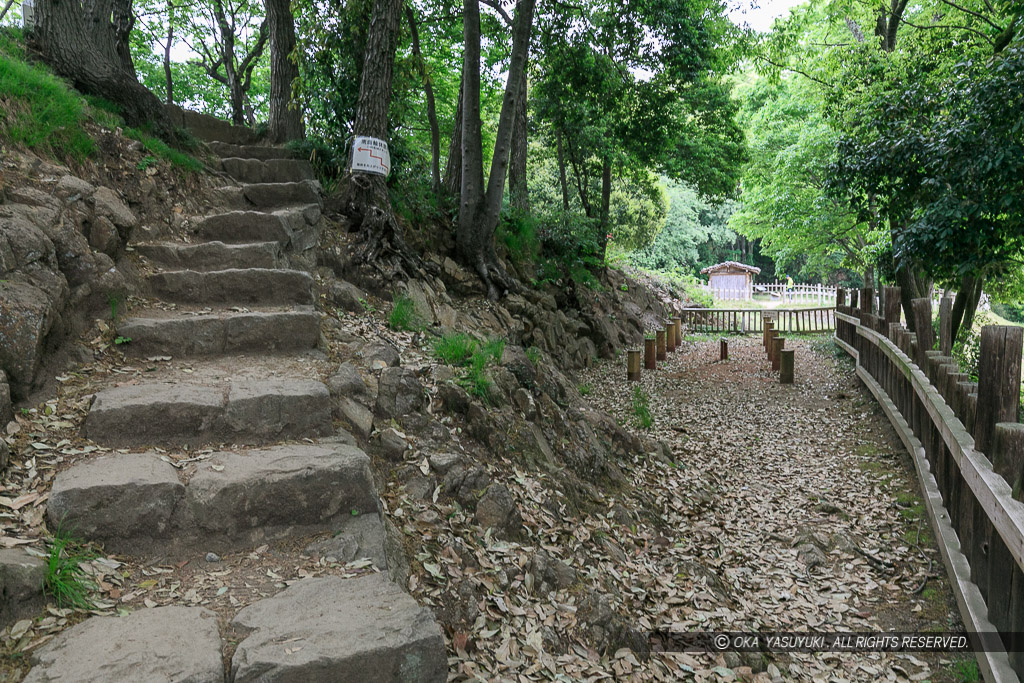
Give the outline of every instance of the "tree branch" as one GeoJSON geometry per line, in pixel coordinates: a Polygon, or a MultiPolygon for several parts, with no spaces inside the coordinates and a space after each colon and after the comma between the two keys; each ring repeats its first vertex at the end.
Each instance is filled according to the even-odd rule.
{"type": "Polygon", "coordinates": [[[960,11],[980,19],[999,31],[1004,31],[1003,27],[993,22],[992,20],[980,13],[961,6],[950,0],[940,0],[944,3],[960,11]]]}
{"type": "Polygon", "coordinates": [[[763,55],[755,55],[755,58],[759,59],[779,68],[793,72],[803,76],[813,81],[830,88],[834,88],[834,85],[828,82],[818,78],[796,68],[776,62],[763,55]]]}

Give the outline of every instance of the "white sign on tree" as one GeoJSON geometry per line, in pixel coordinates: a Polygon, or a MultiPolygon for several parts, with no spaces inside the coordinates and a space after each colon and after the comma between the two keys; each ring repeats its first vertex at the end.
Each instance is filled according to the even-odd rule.
{"type": "Polygon", "coordinates": [[[352,170],[357,171],[387,176],[390,170],[390,157],[387,143],[382,140],[370,137],[358,136],[353,140],[352,163],[352,170]]]}

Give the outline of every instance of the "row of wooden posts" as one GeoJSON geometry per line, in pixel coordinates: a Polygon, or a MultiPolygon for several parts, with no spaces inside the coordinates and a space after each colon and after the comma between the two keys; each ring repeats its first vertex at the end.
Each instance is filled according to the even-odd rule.
{"type": "Polygon", "coordinates": [[[775,329],[775,323],[770,320],[765,320],[763,328],[763,342],[768,358],[771,362],[773,371],[778,371],[780,375],[780,382],[784,384],[790,384],[794,383],[795,350],[785,348],[785,337],[780,336],[780,332],[775,329]]]}
{"type": "Polygon", "coordinates": [[[857,372],[878,398],[898,430],[914,441],[910,450],[920,452],[923,465],[920,472],[934,524],[948,524],[956,540],[947,544],[942,533],[936,535],[968,630],[997,630],[1009,654],[1000,661],[993,652],[979,653],[979,661],[989,680],[1013,680],[1024,675],[1024,428],[1020,421],[1020,390],[1024,330],[1014,326],[986,326],[982,328],[977,382],[972,381],[950,354],[953,339],[950,333],[951,301],[945,297],[941,300],[938,340],[932,328],[932,299],[912,299],[911,308],[916,334],[901,325],[901,290],[886,286],[879,301],[871,288],[838,293],[836,341],[857,360],[857,372]],[[1004,676],[999,672],[1003,666],[1013,670],[1004,676]],[[927,491],[934,486],[935,496],[927,491]]]}
{"type": "Polygon", "coordinates": [[[668,352],[678,351],[682,344],[682,325],[681,318],[675,317],[667,321],[665,329],[656,330],[654,338],[645,338],[643,351],[637,350],[627,350],[627,381],[640,381],[643,369],[655,371],[658,361],[666,361],[668,352]]]}

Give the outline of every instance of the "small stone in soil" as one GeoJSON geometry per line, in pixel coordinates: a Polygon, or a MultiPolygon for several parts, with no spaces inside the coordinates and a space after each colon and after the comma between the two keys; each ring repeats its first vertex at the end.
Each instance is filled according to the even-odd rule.
{"type": "Polygon", "coordinates": [[[220,562],[221,560],[220,556],[212,552],[208,552],[205,557],[206,562],[213,563],[220,562]]]}

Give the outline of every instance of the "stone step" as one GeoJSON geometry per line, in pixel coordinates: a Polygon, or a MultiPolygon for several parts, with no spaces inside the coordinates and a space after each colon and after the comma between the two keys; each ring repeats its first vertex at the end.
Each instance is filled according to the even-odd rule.
{"type": "Polygon", "coordinates": [[[44,582],[47,576],[47,562],[41,558],[29,554],[24,548],[0,548],[0,630],[21,619],[35,617],[46,605],[43,592],[44,582]]]}
{"type": "Polygon", "coordinates": [[[187,270],[162,272],[150,274],[147,278],[152,294],[166,301],[193,304],[225,304],[236,305],[259,304],[271,305],[286,304],[313,305],[314,299],[312,277],[305,271],[250,268],[200,272],[187,270]]]}
{"type": "Polygon", "coordinates": [[[240,145],[221,142],[210,142],[209,146],[213,152],[223,158],[246,158],[263,160],[280,159],[302,159],[303,155],[287,148],[255,145],[240,145]]]}
{"type": "Polygon", "coordinates": [[[225,312],[201,315],[178,312],[153,311],[147,316],[129,318],[117,326],[118,335],[132,340],[121,347],[127,354],[137,356],[168,355],[175,357],[221,354],[255,350],[269,352],[315,348],[319,340],[320,326],[319,316],[312,307],[304,307],[299,310],[283,311],[225,312]]]}
{"type": "Polygon", "coordinates": [[[314,180],[305,180],[296,182],[266,182],[243,184],[242,193],[246,200],[258,208],[267,209],[289,206],[315,204],[321,206],[321,189],[319,183],[314,180]]]}
{"type": "Polygon", "coordinates": [[[217,241],[196,244],[164,243],[139,244],[135,246],[136,251],[147,258],[170,269],[184,269],[202,271],[248,268],[277,268],[284,264],[281,254],[281,245],[277,240],[239,244],[227,244],[217,241]]]}
{"type": "Polygon", "coordinates": [[[258,379],[241,381],[217,386],[167,382],[154,382],[114,387],[97,393],[84,425],[84,436],[102,445],[114,447],[133,447],[155,445],[175,447],[222,443],[259,444],[276,441],[329,435],[332,431],[329,391],[322,382],[296,379],[258,379]]]}
{"type": "Polygon", "coordinates": [[[112,616],[92,617],[70,628],[32,652],[31,660],[33,667],[24,679],[24,683],[48,683],[58,681],[82,683],[127,683],[135,681],[187,681],[191,683],[224,683],[222,648],[216,613],[201,607],[164,606],[136,611],[124,617],[112,616]]]}
{"type": "MultiPolygon", "coordinates": [[[[89,458],[56,475],[47,508],[48,519],[74,529],[76,537],[102,543],[108,552],[166,556],[215,551],[219,553],[290,537],[344,531],[352,518],[365,516],[381,526],[369,458],[356,447],[340,443],[283,445],[261,450],[217,452],[197,463],[186,484],[181,480],[177,469],[155,452],[115,454],[89,458]]],[[[363,551],[378,558],[384,552],[368,548],[363,551]]],[[[379,544],[383,544],[382,528],[379,544]]]]}
{"type": "Polygon", "coordinates": [[[201,220],[195,228],[196,235],[202,239],[215,240],[231,244],[271,241],[296,251],[302,251],[315,243],[318,238],[318,225],[321,213],[319,205],[312,204],[301,207],[281,210],[272,212],[250,211],[232,211],[209,216],[201,220]]]}
{"type": "Polygon", "coordinates": [[[243,608],[231,623],[238,631],[250,633],[238,645],[231,662],[231,679],[236,683],[254,683],[258,681],[354,681],[380,683],[395,681],[438,682],[447,680],[448,668],[443,636],[429,609],[418,605],[414,599],[380,573],[355,578],[328,577],[303,579],[276,595],[243,608]],[[287,648],[281,643],[296,643],[296,648],[287,648]]]}
{"type": "Polygon", "coordinates": [[[315,179],[314,169],[308,161],[299,159],[271,159],[265,160],[235,157],[222,159],[222,167],[225,172],[234,179],[244,183],[271,183],[294,182],[315,179]]]}

